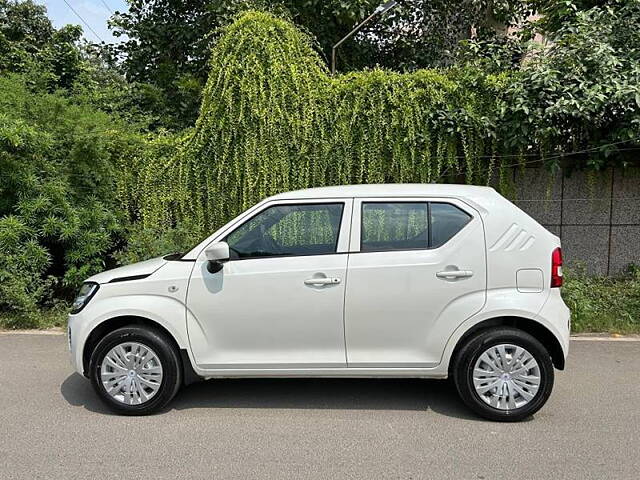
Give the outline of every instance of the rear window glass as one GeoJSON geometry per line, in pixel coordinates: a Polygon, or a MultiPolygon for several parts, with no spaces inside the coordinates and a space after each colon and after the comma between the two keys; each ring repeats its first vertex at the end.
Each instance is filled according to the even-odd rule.
{"type": "Polygon", "coordinates": [[[362,212],[361,251],[365,252],[378,251],[420,249],[428,248],[428,206],[427,202],[415,203],[406,202],[398,203],[376,203],[363,203],[362,212]]]}
{"type": "Polygon", "coordinates": [[[431,248],[437,248],[443,245],[455,235],[471,220],[471,216],[454,205],[446,203],[431,203],[431,248]]]}
{"type": "Polygon", "coordinates": [[[427,202],[365,202],[362,206],[361,241],[360,251],[367,252],[437,248],[445,244],[463,228],[471,220],[471,216],[459,208],[449,203],[427,202]]]}

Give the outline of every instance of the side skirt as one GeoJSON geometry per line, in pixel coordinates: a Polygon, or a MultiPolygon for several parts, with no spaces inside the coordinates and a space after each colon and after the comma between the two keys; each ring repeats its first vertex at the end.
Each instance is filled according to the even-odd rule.
{"type": "Polygon", "coordinates": [[[224,369],[218,368],[214,369],[201,370],[200,375],[207,379],[212,378],[237,378],[280,377],[284,378],[291,377],[306,377],[329,378],[343,377],[350,378],[382,378],[386,377],[391,378],[395,377],[414,378],[425,378],[442,379],[447,378],[448,371],[437,368],[326,368],[314,368],[292,369],[285,368],[247,369],[224,369]]]}

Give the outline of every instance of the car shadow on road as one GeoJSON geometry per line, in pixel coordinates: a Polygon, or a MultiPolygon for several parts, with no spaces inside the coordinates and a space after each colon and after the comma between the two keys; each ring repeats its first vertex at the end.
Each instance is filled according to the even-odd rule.
{"type": "MultiPolygon", "coordinates": [[[[216,379],[192,384],[181,390],[163,414],[175,410],[185,410],[197,408],[293,409],[374,410],[432,411],[446,416],[469,420],[482,420],[469,411],[459,398],[452,382],[443,380],[403,379],[332,379],[294,378],[264,379],[216,379]]],[[[60,387],[62,395],[70,405],[81,406],[96,413],[107,414],[112,413],[102,403],[87,380],[76,373],[69,376],[60,387]]]]}

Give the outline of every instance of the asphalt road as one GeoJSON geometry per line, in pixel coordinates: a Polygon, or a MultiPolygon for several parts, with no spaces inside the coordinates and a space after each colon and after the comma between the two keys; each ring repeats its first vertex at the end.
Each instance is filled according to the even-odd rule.
{"type": "Polygon", "coordinates": [[[640,475],[640,342],[573,342],[567,371],[557,373],[555,389],[548,404],[531,420],[517,424],[490,423],[471,415],[457,398],[453,387],[447,381],[359,379],[216,380],[193,385],[180,392],[167,412],[149,417],[122,417],[111,415],[96,398],[88,381],[73,372],[68,362],[65,337],[61,335],[0,335],[0,478],[129,479],[319,478],[408,479],[435,478],[476,479],[639,479],[640,475]]]}

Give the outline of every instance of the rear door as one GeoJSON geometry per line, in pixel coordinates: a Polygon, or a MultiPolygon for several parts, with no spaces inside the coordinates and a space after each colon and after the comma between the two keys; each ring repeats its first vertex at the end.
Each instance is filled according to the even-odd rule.
{"type": "Polygon", "coordinates": [[[439,363],[448,337],[456,326],[483,307],[486,294],[486,270],[484,229],[479,213],[460,200],[444,198],[363,198],[354,200],[347,287],[345,301],[345,338],[348,367],[430,367],[439,363]]]}

